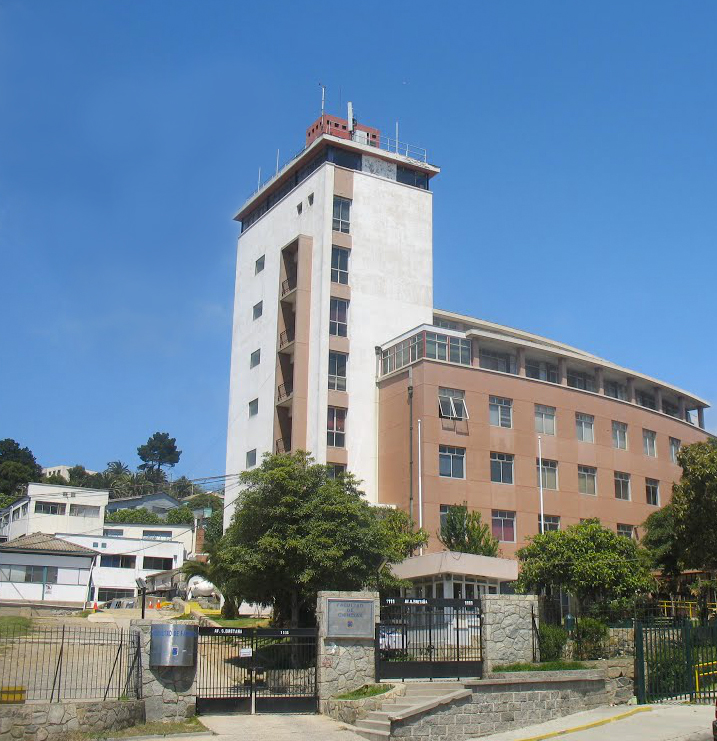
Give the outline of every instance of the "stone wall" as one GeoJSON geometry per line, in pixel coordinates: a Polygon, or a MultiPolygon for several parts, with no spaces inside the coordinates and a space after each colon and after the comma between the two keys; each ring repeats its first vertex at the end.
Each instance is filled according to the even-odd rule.
{"type": "Polygon", "coordinates": [[[143,700],[113,700],[104,702],[94,701],[71,701],[0,705],[0,741],[51,741],[71,733],[82,732],[100,735],[107,731],[116,731],[145,722],[145,705],[143,700]]]}
{"type": "Polygon", "coordinates": [[[329,716],[339,721],[353,725],[360,719],[366,718],[369,712],[380,709],[385,702],[405,695],[406,691],[406,684],[397,684],[386,692],[376,696],[353,700],[343,700],[335,698],[330,698],[325,701],[324,713],[329,716]]]}
{"type": "Polygon", "coordinates": [[[391,738],[439,739],[443,741],[464,741],[472,738],[515,729],[608,704],[608,695],[603,671],[582,670],[571,672],[526,672],[498,674],[489,679],[463,682],[471,693],[440,706],[428,703],[425,711],[414,714],[405,711],[392,716],[391,738]]]}
{"type": "Polygon", "coordinates": [[[345,639],[327,637],[328,627],[328,599],[374,599],[374,620],[378,623],[380,611],[379,592],[349,591],[323,591],[318,593],[317,606],[318,641],[317,650],[317,683],[320,712],[326,712],[326,703],[329,698],[357,689],[366,684],[373,684],[375,680],[375,637],[345,639]]]}
{"type": "Polygon", "coordinates": [[[605,659],[585,662],[586,666],[603,671],[606,678],[606,690],[608,694],[608,703],[613,704],[623,704],[629,702],[635,694],[635,665],[633,657],[617,657],[619,658],[605,659]]]}
{"type": "MultiPolygon", "coordinates": [[[[149,658],[152,620],[131,620],[131,627],[140,633],[141,671],[141,693],[145,703],[145,713],[147,722],[181,720],[196,714],[196,665],[192,667],[156,667],[150,666],[149,658]]],[[[196,626],[196,622],[182,621],[183,627],[196,626]]],[[[169,623],[161,622],[165,627],[169,623]]]]}
{"type": "Polygon", "coordinates": [[[489,673],[495,664],[507,664],[533,661],[533,640],[532,619],[533,609],[538,615],[538,604],[536,595],[506,595],[483,595],[481,599],[483,607],[483,622],[482,629],[484,674],[489,673]]]}

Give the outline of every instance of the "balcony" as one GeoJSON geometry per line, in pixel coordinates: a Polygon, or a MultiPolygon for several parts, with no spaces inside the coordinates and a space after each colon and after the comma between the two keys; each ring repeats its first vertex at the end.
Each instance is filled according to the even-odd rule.
{"type": "Polygon", "coordinates": [[[294,295],[297,285],[297,278],[296,273],[287,277],[281,284],[281,299],[292,302],[294,301],[294,295]]]}
{"type": "Polygon", "coordinates": [[[289,383],[285,383],[278,386],[277,393],[277,406],[290,406],[293,395],[293,384],[289,383]]]}
{"type": "Polygon", "coordinates": [[[277,455],[291,453],[291,442],[290,438],[279,438],[275,443],[275,452],[277,455]]]}
{"type": "Polygon", "coordinates": [[[286,330],[280,333],[278,346],[279,352],[291,353],[295,339],[293,331],[286,330]]]}

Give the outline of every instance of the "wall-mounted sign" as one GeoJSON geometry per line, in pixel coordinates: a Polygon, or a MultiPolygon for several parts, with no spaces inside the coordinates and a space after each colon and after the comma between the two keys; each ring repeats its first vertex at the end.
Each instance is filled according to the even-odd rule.
{"type": "Polygon", "coordinates": [[[247,658],[252,656],[253,655],[253,651],[251,647],[241,647],[240,650],[240,658],[247,658]]]}
{"type": "Polygon", "coordinates": [[[328,615],[327,636],[338,638],[375,638],[374,603],[373,599],[350,599],[328,598],[328,606],[327,611],[328,615]]]}

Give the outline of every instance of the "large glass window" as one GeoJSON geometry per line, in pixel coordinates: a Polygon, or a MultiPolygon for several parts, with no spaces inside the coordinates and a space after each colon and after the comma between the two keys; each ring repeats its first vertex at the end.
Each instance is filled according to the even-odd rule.
{"type": "Polygon", "coordinates": [[[582,465],[578,465],[578,476],[579,492],[585,494],[596,495],[597,491],[597,470],[595,467],[582,465]]]}
{"type": "Polygon", "coordinates": [[[490,425],[499,427],[512,428],[512,400],[501,397],[489,396],[489,413],[490,425]]]}
{"type": "Polygon", "coordinates": [[[556,407],[535,404],[535,428],[536,432],[547,435],[555,435],[556,425],[556,407]]]}
{"type": "Polygon", "coordinates": [[[327,426],[327,446],[343,448],[345,445],[345,431],[346,409],[334,407],[328,407],[327,426]]]}
{"type": "Polygon", "coordinates": [[[516,538],[515,533],[515,511],[492,510],[492,533],[494,537],[503,542],[515,542],[516,538]]]}
{"type": "Polygon", "coordinates": [[[579,441],[593,443],[594,441],[594,416],[592,415],[581,413],[576,413],[576,428],[577,438],[579,441]]]}
{"type": "MultiPolygon", "coordinates": [[[[36,501],[34,510],[35,514],[64,515],[66,510],[66,505],[63,503],[50,502],[36,501]]],[[[20,511],[18,507],[18,513],[20,511]]]]}
{"type": "Polygon", "coordinates": [[[676,463],[678,462],[677,457],[681,444],[680,440],[676,438],[670,437],[669,441],[670,453],[670,458],[671,462],[676,463]]]}
{"type": "Polygon", "coordinates": [[[331,281],[340,284],[348,284],[348,264],[350,251],[341,247],[333,246],[331,258],[331,281]]]}
{"type": "Polygon", "coordinates": [[[339,336],[347,336],[347,323],[348,301],[336,298],[330,298],[330,320],[329,331],[330,335],[339,336]]]}
{"type": "Polygon", "coordinates": [[[643,446],[645,455],[652,457],[657,457],[656,438],[656,432],[647,429],[643,429],[643,446]]]}
{"type": "Polygon", "coordinates": [[[346,391],[347,365],[347,354],[331,351],[330,350],[329,355],[328,388],[332,390],[342,391],[346,391]]]}
{"type": "Polygon", "coordinates": [[[102,554],[100,557],[100,566],[103,567],[117,568],[134,569],[136,562],[136,556],[132,555],[106,554],[102,554]]]}
{"type": "Polygon", "coordinates": [[[382,372],[384,375],[399,369],[423,357],[424,353],[423,341],[424,339],[423,333],[419,333],[394,345],[388,349],[382,352],[382,372]]]}
{"type": "Polygon", "coordinates": [[[626,450],[628,446],[628,424],[617,421],[612,421],[612,433],[613,447],[626,450]]]}
{"type": "Polygon", "coordinates": [[[479,363],[481,368],[516,374],[517,370],[515,356],[507,353],[481,348],[479,352],[479,363]]]}
{"type": "Polygon", "coordinates": [[[88,518],[98,518],[100,515],[100,507],[96,506],[79,504],[70,504],[69,514],[72,516],[88,518]]]}
{"type": "Polygon", "coordinates": [[[629,524],[625,524],[619,523],[617,526],[617,535],[628,538],[633,540],[635,529],[633,525],[629,524]]]}
{"type": "Polygon", "coordinates": [[[439,445],[439,473],[441,477],[460,478],[465,478],[465,448],[439,445]]]}
{"type": "Polygon", "coordinates": [[[144,556],[143,558],[142,569],[147,570],[166,571],[173,568],[173,559],[170,557],[168,558],[152,556],[144,556]]]}
{"type": "Polygon", "coordinates": [[[659,506],[659,480],[650,478],[646,478],[646,500],[648,505],[659,506]]]}
{"type": "Polygon", "coordinates": [[[636,391],[636,401],[638,405],[654,410],[658,409],[656,408],[656,400],[655,396],[649,393],[641,391],[636,391]]]}
{"type": "Polygon", "coordinates": [[[604,386],[604,395],[621,400],[627,400],[627,393],[626,386],[615,381],[605,381],[604,386]]]}
{"type": "Polygon", "coordinates": [[[471,343],[468,339],[430,332],[425,332],[425,356],[429,358],[467,365],[471,365],[471,343]]]}
{"type": "Polygon", "coordinates": [[[330,479],[336,479],[345,474],[347,469],[346,464],[327,463],[327,474],[330,479]]]}
{"type": "Polygon", "coordinates": [[[439,401],[439,416],[444,418],[461,420],[469,418],[467,407],[465,401],[465,392],[457,389],[443,388],[439,388],[438,403],[439,401]]]}
{"type": "Polygon", "coordinates": [[[538,524],[539,532],[560,531],[560,517],[552,515],[543,515],[543,526],[541,530],[540,514],[538,517],[538,524]]]}
{"type": "Polygon", "coordinates": [[[536,469],[538,477],[538,486],[540,486],[541,475],[542,477],[542,485],[544,489],[558,490],[558,462],[553,460],[542,459],[542,469],[540,459],[536,459],[536,469]]]}
{"type": "Polygon", "coordinates": [[[525,364],[526,376],[530,378],[556,383],[558,382],[558,369],[556,365],[534,359],[526,359],[525,364]]]}
{"type": "Polygon", "coordinates": [[[428,190],[428,174],[408,168],[399,164],[397,167],[396,181],[402,183],[423,189],[428,190]]]}
{"type": "Polygon", "coordinates": [[[629,501],[630,499],[630,474],[628,473],[615,471],[614,475],[615,497],[618,499],[629,501]]]}
{"type": "Polygon", "coordinates": [[[595,386],[594,377],[590,374],[572,369],[568,369],[567,374],[567,385],[574,388],[590,391],[595,391],[595,386]]]}
{"type": "Polygon", "coordinates": [[[338,232],[349,233],[350,229],[350,217],[351,201],[345,198],[334,196],[333,203],[333,230],[338,232]]]}
{"type": "Polygon", "coordinates": [[[495,452],[490,452],[490,461],[491,481],[494,483],[513,484],[514,480],[513,474],[514,472],[514,456],[510,454],[495,452]]]}

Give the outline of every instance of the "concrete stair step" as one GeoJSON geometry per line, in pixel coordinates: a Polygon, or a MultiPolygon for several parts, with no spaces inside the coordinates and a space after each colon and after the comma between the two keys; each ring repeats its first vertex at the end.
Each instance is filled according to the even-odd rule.
{"type": "Polygon", "coordinates": [[[365,729],[354,726],[347,725],[346,728],[351,729],[355,734],[364,738],[370,741],[390,741],[390,732],[365,729]]]}
{"type": "Polygon", "coordinates": [[[367,718],[363,719],[356,720],[356,727],[373,731],[385,731],[390,732],[390,722],[387,720],[377,720],[367,718]]]}

